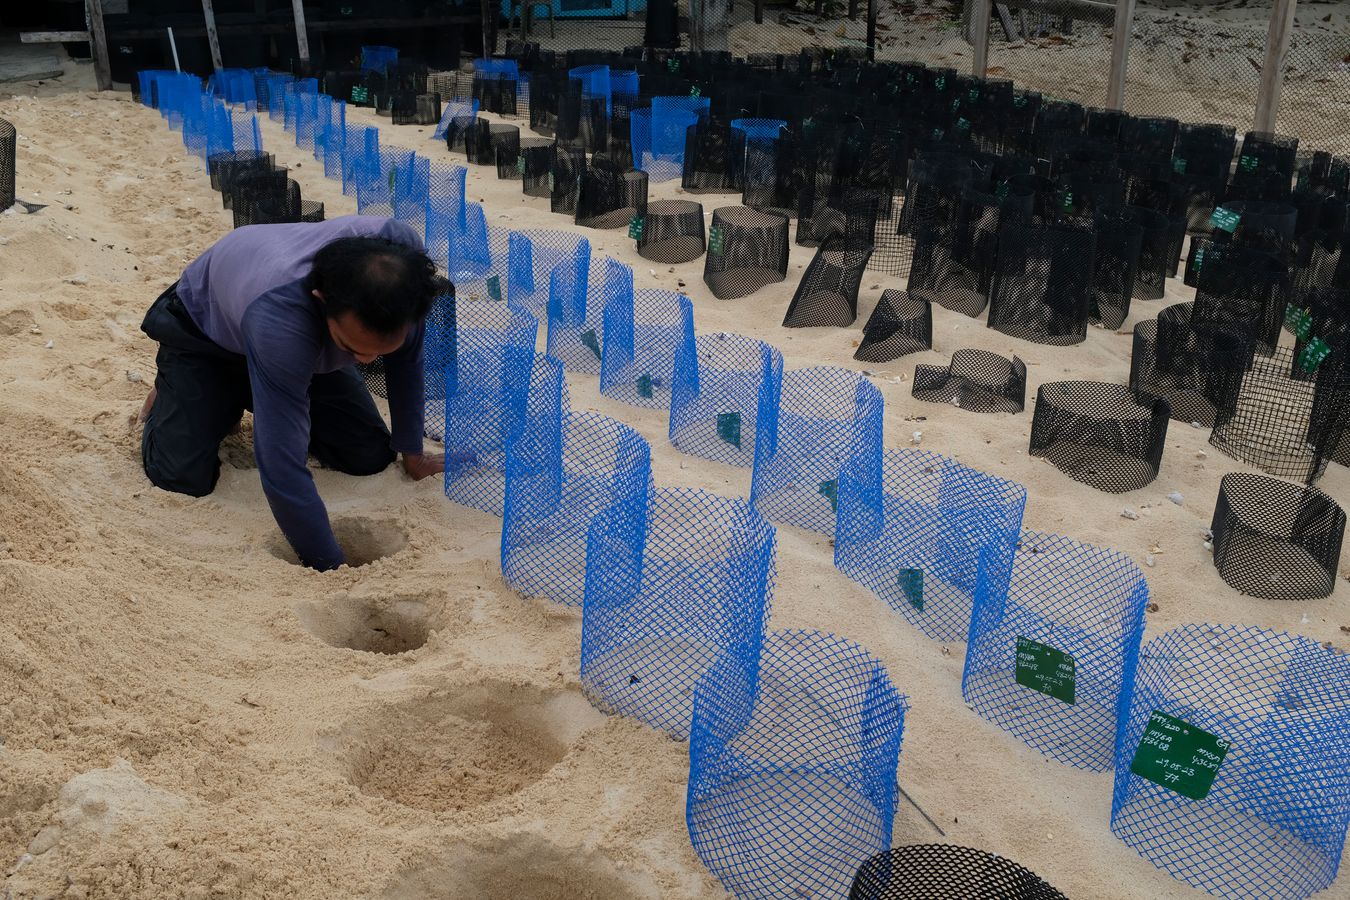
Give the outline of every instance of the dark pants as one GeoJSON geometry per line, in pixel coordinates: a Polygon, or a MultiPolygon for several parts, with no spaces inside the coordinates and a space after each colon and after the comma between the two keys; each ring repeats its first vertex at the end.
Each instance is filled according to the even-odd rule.
{"type": "MultiPolygon", "coordinates": [[[[210,340],[194,323],[176,293],[176,284],[157,298],[145,317],[141,330],[158,342],[156,388],[157,394],[144,425],[142,451],[144,469],[151,482],[164,490],[196,496],[210,495],[219,477],[219,444],[238,424],[244,411],[253,407],[246,357],[229,352],[210,340]]],[[[323,466],[352,475],[372,475],[385,469],[396,457],[390,446],[390,434],[363,381],[352,366],[336,372],[314,375],[309,391],[311,425],[309,451],[323,466]]]]}

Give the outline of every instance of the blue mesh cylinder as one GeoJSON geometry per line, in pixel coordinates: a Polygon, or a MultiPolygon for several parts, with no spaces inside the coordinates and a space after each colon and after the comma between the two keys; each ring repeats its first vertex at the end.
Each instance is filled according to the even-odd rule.
{"type": "Polygon", "coordinates": [[[781,352],[769,345],[731,332],[698,336],[691,345],[685,342],[677,350],[673,367],[669,440],[680,452],[743,467],[753,464],[759,426],[774,428],[782,390],[783,364],[781,352]]]}
{"type": "Polygon", "coordinates": [[[750,648],[728,652],[701,680],[695,690],[686,817],[693,847],[702,861],[737,898],[839,898],[846,897],[856,872],[869,857],[889,848],[898,788],[896,774],[907,701],[895,688],[883,666],[861,647],[832,635],[805,631],[779,631],[768,636],[757,661],[750,648]]]}
{"type": "Polygon", "coordinates": [[[358,179],[356,191],[358,214],[393,217],[395,210],[395,201],[413,180],[414,151],[393,147],[382,147],[374,157],[366,159],[362,172],[358,179]]]}
{"type": "Polygon", "coordinates": [[[251,111],[257,109],[257,97],[253,71],[245,69],[222,69],[217,71],[208,79],[208,90],[228,104],[243,104],[251,111]]]}
{"type": "Polygon", "coordinates": [[[389,68],[397,65],[399,54],[398,48],[379,45],[361,46],[360,57],[360,67],[362,71],[385,72],[389,68]]]}
{"type": "Polygon", "coordinates": [[[676,355],[693,353],[695,342],[692,304],[688,297],[672,291],[653,289],[635,291],[632,303],[620,302],[605,306],[600,385],[602,394],[638,406],[653,408],[670,408],[676,355]]]}
{"type": "Polygon", "coordinates": [[[507,448],[513,436],[521,429],[529,394],[531,374],[534,367],[537,323],[530,315],[517,313],[499,303],[460,303],[458,319],[458,353],[455,377],[446,381],[444,443],[446,450],[444,493],[452,501],[501,516],[504,510],[507,448]]]}
{"type": "Polygon", "coordinates": [[[640,93],[639,82],[639,72],[632,70],[611,70],[609,74],[611,96],[637,97],[640,93]]]}
{"type": "Polygon", "coordinates": [[[844,574],[873,591],[905,619],[934,640],[949,642],[965,639],[979,582],[981,552],[986,554],[987,577],[993,586],[1000,575],[1005,586],[1021,526],[1027,495],[1025,487],[978,471],[936,453],[914,449],[885,450],[880,483],[870,477],[866,468],[844,471],[838,482],[838,520],[835,532],[835,564],[844,574]]]}
{"type": "Polygon", "coordinates": [[[632,298],[632,269],[609,258],[591,258],[588,243],[585,251],[565,260],[551,271],[549,284],[547,350],[550,355],[559,359],[568,371],[599,375],[602,355],[603,310],[607,297],[632,298]]]}
{"type": "Polygon", "coordinates": [[[449,290],[437,296],[424,324],[423,357],[424,435],[438,441],[442,440],[446,429],[446,386],[458,381],[459,349],[460,333],[458,323],[459,305],[452,284],[449,290]]]}
{"type": "Polygon", "coordinates": [[[315,158],[324,161],[324,177],[340,179],[342,174],[342,165],[346,144],[346,103],[340,100],[330,100],[328,107],[328,116],[321,124],[321,130],[316,139],[315,158]]]}
{"type": "Polygon", "coordinates": [[[294,81],[294,76],[289,74],[275,74],[266,77],[268,100],[268,116],[273,121],[284,121],[285,91],[286,85],[294,81]]]}
{"type": "Polygon", "coordinates": [[[612,94],[611,89],[610,69],[608,65],[590,65],[571,68],[568,73],[570,81],[579,82],[581,97],[590,99],[603,98],[606,103],[606,112],[608,112],[612,94]]]}
{"type": "Polygon", "coordinates": [[[1116,745],[1111,831],[1150,862],[1188,884],[1214,894],[1231,897],[1305,898],[1333,884],[1350,824],[1350,660],[1305,637],[1245,626],[1185,625],[1148,642],[1142,653],[1134,690],[1116,745]]]}
{"type": "Polygon", "coordinates": [[[730,127],[743,133],[743,140],[759,140],[776,141],[787,126],[787,121],[780,119],[752,118],[737,118],[730,121],[730,127]]]}
{"type": "Polygon", "coordinates": [[[373,160],[378,159],[379,145],[379,132],[376,127],[353,125],[347,129],[344,140],[342,167],[343,193],[347,196],[355,197],[358,184],[373,160]]]}
{"type": "Polygon", "coordinates": [[[633,135],[633,164],[647,173],[652,182],[668,181],[682,178],[688,129],[700,120],[699,107],[676,101],[703,100],[705,114],[707,98],[679,98],[655,97],[650,111],[634,110],[629,114],[633,135]],[[646,134],[643,149],[639,150],[637,134],[639,113],[645,113],[646,134]]]}
{"type": "MultiPolygon", "coordinates": [[[[584,599],[587,532],[592,520],[603,512],[615,531],[643,532],[651,481],[650,448],[634,429],[596,413],[559,413],[552,380],[544,390],[532,382],[521,432],[511,444],[507,461],[506,494],[501,550],[502,570],[506,581],[519,592],[578,607],[584,599]]],[[[561,385],[562,375],[560,365],[553,377],[561,385]]]]}
{"type": "Polygon", "coordinates": [[[846,471],[862,490],[879,493],[881,484],[883,395],[861,374],[835,367],[814,367],[785,373],[780,404],[773,427],[762,417],[756,432],[751,500],[765,518],[828,535],[834,535],[839,482],[846,471]]]}
{"type": "Polygon", "coordinates": [[[593,520],[588,541],[580,671],[584,689],[598,707],[613,714],[631,715],[681,741],[689,737],[695,683],[725,654],[757,658],[770,609],[774,572],[774,529],[742,500],[720,497],[700,490],[670,489],[653,492],[643,534],[604,514],[593,520]]]}
{"type": "Polygon", "coordinates": [[[1010,576],[1003,573],[1001,561],[987,556],[976,593],[962,684],[963,697],[979,715],[999,725],[1051,758],[1082,768],[1105,772],[1111,764],[1122,697],[1128,700],[1136,668],[1149,591],[1142,571],[1124,555],[1063,537],[1027,531],[1022,535],[1010,576]]]}
{"type": "Polygon", "coordinates": [[[552,271],[561,265],[589,267],[590,243],[578,233],[573,232],[538,230],[511,231],[509,243],[508,303],[514,308],[543,318],[547,310],[552,271]]]}

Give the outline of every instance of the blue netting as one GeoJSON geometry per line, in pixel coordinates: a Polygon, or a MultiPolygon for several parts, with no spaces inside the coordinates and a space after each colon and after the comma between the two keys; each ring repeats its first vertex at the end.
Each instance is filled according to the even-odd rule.
{"type": "Polygon", "coordinates": [[[1335,879],[1350,822],[1350,661],[1306,637],[1243,626],[1185,625],[1150,641],[1143,650],[1131,703],[1116,744],[1111,826],[1114,833],[1155,865],[1197,888],[1229,897],[1304,898],[1329,886],[1335,879]],[[1195,800],[1132,773],[1131,766],[1151,716],[1156,710],[1231,743],[1203,800],[1195,800]]]}
{"type": "Polygon", "coordinates": [[[838,483],[838,521],[835,533],[835,565],[845,574],[873,591],[909,622],[937,641],[958,641],[966,638],[979,579],[981,552],[986,554],[986,574],[991,591],[1001,584],[1006,588],[1028,493],[1024,487],[978,471],[936,453],[914,449],[892,449],[883,453],[881,481],[875,481],[866,465],[843,472],[838,483]]]}
{"type": "Polygon", "coordinates": [[[510,445],[507,462],[506,492],[501,551],[502,569],[505,580],[521,593],[577,606],[583,602],[587,532],[593,517],[604,512],[611,527],[621,532],[642,533],[651,481],[650,450],[644,439],[630,427],[600,414],[568,412],[562,400],[562,369],[554,360],[555,369],[543,385],[532,383],[520,434],[510,445]]]}
{"type": "Polygon", "coordinates": [[[341,179],[343,154],[345,150],[346,130],[346,103],[321,94],[321,101],[326,100],[321,106],[320,118],[316,128],[314,152],[316,159],[324,162],[324,177],[341,179]]]}
{"type": "Polygon", "coordinates": [[[344,146],[342,164],[343,193],[347,196],[356,196],[358,184],[364,176],[366,171],[379,156],[379,129],[371,126],[352,125],[348,127],[344,136],[344,146]]]}
{"type": "Polygon", "coordinates": [[[656,289],[643,289],[635,292],[631,302],[607,303],[604,309],[600,387],[602,394],[638,406],[653,408],[670,408],[676,355],[682,352],[691,356],[695,351],[695,341],[692,304],[688,297],[676,292],[656,289]]]}
{"type": "Polygon", "coordinates": [[[294,76],[289,74],[273,74],[265,77],[266,85],[268,117],[273,121],[284,121],[285,105],[285,95],[286,85],[295,81],[294,76]]]}
{"type": "Polygon", "coordinates": [[[608,65],[591,65],[576,67],[569,70],[569,80],[579,82],[580,92],[583,98],[604,98],[606,102],[606,112],[610,111],[611,89],[610,69],[608,65]]]}
{"type": "MultiPolygon", "coordinates": [[[[298,148],[313,151],[316,145],[316,136],[322,129],[320,102],[321,97],[331,103],[331,99],[324,95],[300,92],[292,95],[291,101],[295,107],[293,122],[295,143],[298,148]]],[[[321,111],[325,121],[327,113],[326,108],[321,111]]],[[[292,119],[288,109],[288,123],[292,119]]]]}
{"type": "Polygon", "coordinates": [[[770,345],[737,334],[719,333],[698,336],[692,346],[683,341],[677,351],[673,370],[669,438],[673,446],[685,453],[743,467],[753,464],[759,422],[773,426],[779,409],[783,375],[782,353],[770,345]]]}
{"type": "Polygon", "coordinates": [[[407,173],[408,177],[401,182],[396,181],[392,202],[395,218],[413,228],[416,232],[424,234],[426,229],[426,212],[429,196],[429,188],[431,163],[429,159],[414,152],[407,173]]]}
{"type": "Polygon", "coordinates": [[[301,115],[302,103],[306,103],[306,98],[312,99],[317,97],[318,89],[317,79],[292,80],[283,85],[282,93],[283,115],[283,127],[287,132],[296,133],[298,129],[301,115]]]}
{"type": "Polygon", "coordinates": [[[611,259],[602,257],[592,260],[588,242],[583,253],[578,253],[551,271],[549,289],[547,346],[549,355],[559,359],[568,371],[599,375],[602,355],[603,308],[606,296],[631,296],[632,271],[628,267],[611,259]]]}
{"type": "Polygon", "coordinates": [[[730,127],[744,133],[746,140],[761,140],[776,141],[787,126],[787,121],[779,119],[741,118],[731,120],[730,127]]]}
{"type": "MultiPolygon", "coordinates": [[[[521,430],[529,393],[531,371],[536,364],[535,348],[537,324],[533,317],[513,311],[499,302],[462,302],[458,308],[458,356],[454,379],[446,382],[444,441],[447,455],[444,482],[444,494],[455,502],[501,516],[504,508],[507,448],[511,438],[521,430]]],[[[541,355],[538,365],[547,367],[541,355]]]]}
{"type": "Polygon", "coordinates": [[[361,46],[360,57],[360,67],[362,71],[384,72],[391,67],[396,66],[398,62],[399,52],[397,48],[379,45],[361,46]]]}
{"type": "Polygon", "coordinates": [[[636,97],[640,94],[639,81],[639,72],[632,70],[621,71],[611,70],[609,74],[611,96],[619,96],[636,97]]]}
{"type": "Polygon", "coordinates": [[[774,529],[742,500],[720,497],[700,490],[668,489],[653,492],[645,524],[610,514],[598,515],[591,524],[587,555],[580,672],[584,689],[598,707],[614,714],[631,715],[679,740],[689,738],[695,683],[724,655],[757,658],[769,614],[774,576],[774,529]]]}
{"type": "Polygon", "coordinates": [[[457,383],[460,333],[458,326],[459,306],[453,289],[447,293],[437,296],[424,324],[423,356],[424,386],[424,434],[432,439],[441,440],[446,430],[446,385],[457,383]]]}
{"type": "Polygon", "coordinates": [[[244,104],[250,110],[256,110],[258,101],[253,70],[244,69],[218,69],[208,79],[208,92],[231,104],[244,104]]]}
{"type": "Polygon", "coordinates": [[[709,98],[679,97],[653,97],[651,109],[634,109],[630,111],[630,131],[634,166],[648,173],[649,181],[658,182],[682,178],[688,128],[699,120],[700,115],[707,116],[709,98]]]}
{"type": "Polygon", "coordinates": [[[444,140],[447,132],[452,122],[458,120],[475,121],[478,115],[479,105],[478,100],[462,101],[442,98],[442,115],[432,137],[436,140],[444,140]]]}
{"type": "MultiPolygon", "coordinates": [[[[962,685],[963,696],[975,711],[1054,759],[1083,768],[1104,772],[1110,767],[1123,694],[1126,700],[1134,678],[1149,592],[1143,573],[1125,555],[1058,536],[1027,531],[1022,536],[1009,579],[1001,570],[1001,560],[989,559],[994,568],[981,574],[970,631],[962,685]],[[1066,654],[1072,660],[1072,703],[1019,682],[1018,646],[1028,640],[1066,654]]],[[[1035,681],[1034,660],[1027,658],[1021,670],[1024,681],[1035,681]]]]}
{"type": "Polygon", "coordinates": [[[414,151],[393,147],[380,147],[376,156],[363,158],[356,182],[356,191],[358,214],[393,217],[395,199],[406,193],[415,182],[413,171],[414,151]]]}
{"type": "Polygon", "coordinates": [[[781,631],[768,635],[758,660],[747,650],[732,650],[706,674],[695,689],[686,816],[691,841],[702,862],[739,898],[844,898],[856,873],[867,858],[889,848],[897,794],[896,773],[907,701],[892,684],[883,666],[862,648],[845,640],[819,632],[781,631]]]}
{"type": "Polygon", "coordinates": [[[176,77],[180,74],[172,70],[139,70],[137,74],[137,82],[140,101],[144,106],[157,109],[162,105],[158,92],[161,79],[167,83],[168,79],[176,77]]]}
{"type": "MultiPolygon", "coordinates": [[[[449,228],[446,244],[448,251],[445,268],[448,277],[460,287],[460,293],[465,295],[474,294],[481,298],[495,301],[502,299],[501,276],[505,273],[507,265],[507,232],[489,229],[486,224],[486,218],[482,205],[468,202],[465,206],[463,228],[449,228]]],[[[453,223],[453,215],[441,218],[441,223],[453,223]]]]}
{"type": "Polygon", "coordinates": [[[590,248],[588,241],[580,234],[573,232],[534,230],[511,231],[509,241],[509,268],[508,303],[514,308],[541,317],[547,311],[551,272],[561,264],[589,266],[590,248]],[[578,264],[578,257],[584,257],[585,261],[578,264]]]}
{"type": "Polygon", "coordinates": [[[430,164],[426,174],[425,228],[424,241],[427,253],[443,272],[450,271],[451,238],[463,234],[467,227],[465,188],[467,171],[462,167],[445,163],[436,162],[430,164]]]}
{"type": "Polygon", "coordinates": [[[756,433],[751,499],[760,513],[770,520],[790,524],[827,535],[834,535],[839,480],[846,470],[860,490],[880,493],[882,476],[882,435],[883,397],[874,385],[859,373],[835,367],[814,367],[786,373],[783,379],[780,406],[759,419],[756,433]]]}
{"type": "Polygon", "coordinates": [[[183,128],[184,117],[190,109],[199,107],[201,102],[202,84],[198,77],[187,73],[150,71],[142,85],[143,99],[148,95],[150,104],[158,109],[172,131],[183,128]]]}

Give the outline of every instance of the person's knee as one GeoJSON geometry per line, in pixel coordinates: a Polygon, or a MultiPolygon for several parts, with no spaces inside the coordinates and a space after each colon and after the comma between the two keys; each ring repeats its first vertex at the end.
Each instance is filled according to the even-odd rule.
{"type": "Polygon", "coordinates": [[[335,470],[354,476],[366,476],[378,474],[386,469],[396,459],[396,453],[386,444],[371,444],[363,446],[347,446],[331,460],[320,460],[335,470]]]}
{"type": "Polygon", "coordinates": [[[143,468],[150,482],[160,489],[195,497],[203,497],[212,493],[219,477],[220,460],[208,461],[191,461],[176,459],[166,454],[155,453],[152,448],[146,446],[143,450],[143,468]]]}

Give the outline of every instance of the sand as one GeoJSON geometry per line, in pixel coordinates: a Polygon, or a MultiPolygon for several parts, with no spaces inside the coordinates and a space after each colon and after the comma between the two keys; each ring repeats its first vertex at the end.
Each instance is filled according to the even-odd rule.
{"type": "MultiPolygon", "coordinates": [[[[137,330],[145,309],[191,258],[232,227],[201,166],[155,113],[122,94],[92,94],[84,66],[57,83],[18,86],[0,110],[19,129],[19,197],[48,208],[0,217],[0,867],[8,897],[698,898],[723,895],[691,850],[684,819],[688,748],[634,721],[596,713],[578,689],[580,613],[516,596],[499,576],[499,519],[447,502],[436,479],[414,484],[394,468],[368,479],[316,471],[317,486],[358,554],[385,557],[323,575],[287,563],[250,459],[248,430],[227,442],[218,490],[199,500],[154,490],[140,471],[137,430],[127,427],[154,376],[154,345],[137,330]]],[[[899,782],[953,841],[1013,857],[1075,898],[1178,898],[1196,895],[1110,836],[1111,777],[1053,763],[968,710],[959,696],[963,645],[934,643],[833,568],[826,538],[780,527],[772,628],[820,628],[859,642],[881,659],[909,703],[899,782]]],[[[1080,347],[1050,348],[1007,338],[962,315],[934,308],[934,351],[867,366],[885,397],[888,447],[922,429],[923,446],[1027,486],[1026,526],[1116,548],[1142,564],[1152,554],[1150,636],[1185,622],[1251,622],[1345,644],[1347,584],[1325,600],[1286,604],[1241,597],[1220,580],[1202,543],[1223,473],[1250,470],[1207,445],[1207,432],[1173,422],[1159,479],[1140,491],[1112,496],[1075,482],[1026,451],[1032,413],[980,415],[908,396],[915,363],[942,364],[957,347],[978,347],[1026,359],[1030,385],[1072,377],[1126,382],[1132,325],[1187,294],[1169,279],[1167,300],[1137,303],[1121,333],[1093,329],[1080,347]]],[[[640,260],[622,230],[586,233],[597,250],[632,264],[639,288],[680,286],[693,298],[698,332],[734,331],[775,343],[791,368],[822,364],[863,368],[851,359],[861,324],[893,277],[864,276],[860,324],[852,329],[785,330],[778,325],[811,250],[793,246],[789,279],[739,301],[714,301],[701,280],[701,261],[670,267],[640,260]]],[[[750,472],[679,454],[666,441],[666,414],[600,398],[595,376],[568,376],[575,409],[594,409],[629,422],[651,441],[656,484],[746,495],[750,472]]],[[[573,227],[487,168],[471,169],[468,189],[495,227],[573,227]]],[[[355,208],[276,124],[264,122],[265,143],[333,217],[355,208]]],[[[362,110],[351,118],[382,125],[382,139],[443,158],[428,129],[396,128],[362,110]]],[[[894,823],[896,844],[942,840],[913,806],[902,801],[894,823]]],[[[1321,485],[1335,498],[1350,498],[1350,472],[1334,465],[1321,485]]],[[[702,196],[705,212],[735,198],[702,196]]],[[[652,197],[676,197],[675,183],[662,183],[652,197]]]]}

